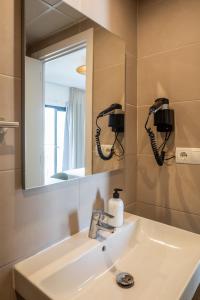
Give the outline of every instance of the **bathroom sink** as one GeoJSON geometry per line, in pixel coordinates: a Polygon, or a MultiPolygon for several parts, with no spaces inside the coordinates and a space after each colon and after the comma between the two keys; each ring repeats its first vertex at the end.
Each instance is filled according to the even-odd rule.
{"type": "Polygon", "coordinates": [[[112,234],[102,232],[98,240],[93,240],[88,238],[88,230],[83,231],[15,265],[14,270],[14,283],[16,291],[27,300],[45,300],[49,299],[62,300],[74,299],[81,300],[103,300],[114,299],[127,300],[131,299],[142,300],[173,300],[177,299],[186,300],[191,300],[200,282],[200,235],[192,233],[173,227],[130,214],[125,214],[125,220],[124,225],[112,234]],[[125,289],[116,284],[116,275],[121,272],[129,272],[134,278],[134,286],[125,289]]]}

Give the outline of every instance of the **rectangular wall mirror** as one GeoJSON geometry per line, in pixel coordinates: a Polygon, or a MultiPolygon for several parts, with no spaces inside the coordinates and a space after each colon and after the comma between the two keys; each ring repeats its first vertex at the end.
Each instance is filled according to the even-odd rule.
{"type": "Polygon", "coordinates": [[[23,178],[24,188],[29,189],[74,179],[96,173],[122,168],[124,155],[124,134],[121,128],[117,134],[113,128],[115,120],[119,124],[124,116],[125,104],[125,42],[68,5],[64,1],[56,0],[23,0],[23,14],[24,18],[23,27],[24,36],[23,71],[22,89],[23,101],[23,136],[24,142],[23,153],[24,163],[23,178]],[[109,113],[97,120],[97,116],[103,111],[110,107],[114,102],[122,106],[109,111],[113,114],[111,119],[109,113]],[[112,149],[113,154],[111,159],[102,159],[96,144],[100,144],[103,155],[107,157],[112,149]],[[96,137],[97,124],[101,130],[99,138],[96,137]]]}

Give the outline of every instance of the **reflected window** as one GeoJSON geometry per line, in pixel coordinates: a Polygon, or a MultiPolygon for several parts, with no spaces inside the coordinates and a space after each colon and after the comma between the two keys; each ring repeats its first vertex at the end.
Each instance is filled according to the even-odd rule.
{"type": "Polygon", "coordinates": [[[85,175],[85,125],[86,67],[86,52],[86,48],[84,44],[79,46],[80,48],[64,52],[58,56],[53,55],[46,60],[42,61],[34,58],[26,57],[26,142],[26,167],[29,166],[26,172],[26,178],[27,186],[39,186],[58,182],[61,180],[67,180],[79,177],[85,175]]]}
{"type": "Polygon", "coordinates": [[[44,144],[45,152],[45,182],[53,175],[57,173],[62,171],[63,158],[64,148],[64,140],[65,124],[66,112],[66,108],[62,107],[58,107],[47,105],[45,105],[45,146],[44,144]]]}
{"type": "Polygon", "coordinates": [[[85,168],[85,152],[84,154],[85,142],[85,87],[86,79],[85,74],[80,73],[77,69],[79,69],[78,66],[84,66],[86,62],[86,48],[82,47],[81,49],[73,51],[51,59],[44,62],[43,68],[44,80],[44,102],[45,111],[44,116],[45,120],[44,157],[44,170],[45,184],[55,179],[68,179],[69,174],[73,174],[77,172],[76,170],[83,169],[85,168]]]}

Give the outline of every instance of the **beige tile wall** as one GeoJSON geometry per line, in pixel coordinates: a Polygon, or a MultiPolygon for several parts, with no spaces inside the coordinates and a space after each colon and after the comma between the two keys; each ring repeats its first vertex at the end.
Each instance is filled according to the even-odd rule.
{"type": "Polygon", "coordinates": [[[200,105],[200,86],[199,82],[200,72],[200,2],[195,0],[159,0],[140,0],[138,10],[138,146],[137,203],[133,209],[138,214],[196,232],[200,233],[200,190],[199,186],[200,170],[200,166],[196,165],[176,165],[174,161],[169,162],[168,166],[158,167],[155,163],[146,133],[144,130],[144,124],[149,105],[158,97],[168,97],[175,111],[176,127],[175,134],[172,138],[169,152],[173,153],[175,147],[200,147],[200,141],[199,137],[200,127],[199,117],[200,105]]]}
{"type": "MultiPolygon", "coordinates": [[[[21,185],[20,130],[9,130],[4,142],[0,144],[0,300],[14,300],[14,296],[12,288],[11,270],[14,263],[79,230],[88,225],[92,207],[101,207],[110,196],[113,188],[118,184],[129,191],[123,194],[128,208],[132,209],[136,193],[136,152],[135,148],[136,142],[136,118],[131,116],[133,111],[136,116],[136,77],[133,68],[136,64],[136,10],[135,1],[129,0],[124,1],[114,0],[92,1],[94,0],[76,1],[65,0],[70,4],[75,5],[87,15],[126,40],[128,49],[127,58],[127,84],[126,88],[127,100],[127,108],[130,118],[127,133],[131,130],[130,138],[125,141],[129,150],[126,161],[127,166],[125,174],[121,171],[99,174],[75,181],[29,191],[23,191],[21,185]],[[133,130],[129,127],[133,125],[133,130]]],[[[21,78],[20,61],[20,0],[1,0],[0,6],[0,116],[13,120],[20,121],[21,102],[20,95],[20,82],[21,78]]]]}
{"type": "MultiPolygon", "coordinates": [[[[101,111],[108,107],[113,103],[120,103],[125,110],[125,45],[124,40],[106,30],[102,27],[99,26],[94,32],[94,57],[93,80],[93,173],[98,173],[103,171],[116,170],[124,167],[124,160],[120,159],[116,156],[113,156],[111,160],[107,161],[102,161],[96,153],[96,141],[95,137],[96,131],[96,118],[101,111]]],[[[100,139],[102,144],[112,144],[114,141],[114,135],[110,127],[108,131],[108,117],[105,117],[98,120],[98,123],[102,129],[100,139]]],[[[123,146],[124,144],[124,135],[120,136],[123,146]]],[[[116,145],[117,151],[121,151],[121,149],[117,143],[116,145]]]]}

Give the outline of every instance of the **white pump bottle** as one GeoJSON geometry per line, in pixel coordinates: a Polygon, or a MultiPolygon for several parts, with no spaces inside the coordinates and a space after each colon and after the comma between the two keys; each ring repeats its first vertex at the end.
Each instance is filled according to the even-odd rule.
{"type": "Polygon", "coordinates": [[[124,211],[124,204],[122,199],[120,199],[119,194],[120,190],[121,192],[122,190],[123,189],[115,188],[113,194],[113,198],[111,198],[108,202],[108,213],[113,216],[113,218],[109,218],[109,222],[108,220],[109,225],[116,227],[120,227],[123,225],[124,211]]]}

